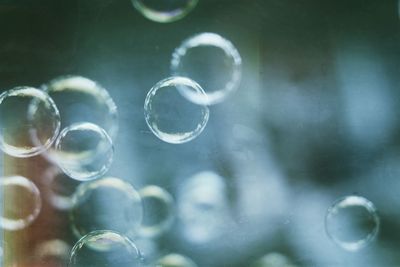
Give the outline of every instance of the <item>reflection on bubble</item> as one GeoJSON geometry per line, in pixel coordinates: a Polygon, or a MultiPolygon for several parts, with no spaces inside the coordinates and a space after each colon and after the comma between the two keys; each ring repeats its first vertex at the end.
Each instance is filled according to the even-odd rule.
{"type": "Polygon", "coordinates": [[[147,18],[153,21],[163,23],[171,22],[176,21],[186,16],[197,4],[198,0],[144,0],[131,0],[134,7],[140,12],[147,18]]]}
{"type": "Polygon", "coordinates": [[[85,181],[98,178],[104,175],[109,169],[113,161],[114,147],[111,139],[105,131],[97,125],[90,123],[76,123],[62,130],[55,143],[57,163],[64,172],[66,174],[72,178],[81,181],[85,181]]]}
{"type": "Polygon", "coordinates": [[[325,220],[326,231],[329,237],[338,245],[348,251],[356,251],[367,246],[370,242],[374,240],[377,235],[379,230],[380,220],[377,214],[377,211],[372,202],[360,196],[347,196],[336,201],[328,210],[325,220]]]}
{"type": "Polygon", "coordinates": [[[229,204],[227,196],[226,187],[225,183],[222,177],[215,173],[209,171],[205,171],[194,175],[184,182],[184,184],[179,188],[177,204],[179,218],[182,224],[182,231],[185,238],[191,242],[200,243],[208,242],[218,238],[224,227],[229,220],[229,204]]]}
{"type": "Polygon", "coordinates": [[[190,259],[189,258],[182,255],[176,254],[169,254],[159,259],[155,265],[155,267],[197,267],[197,265],[190,259]]]}
{"type": "Polygon", "coordinates": [[[80,237],[94,230],[102,230],[106,229],[116,231],[125,235],[131,236],[136,234],[142,221],[143,213],[142,201],[138,192],[134,189],[132,185],[118,178],[109,177],[81,184],[73,196],[73,207],[70,212],[70,217],[73,230],[76,236],[80,237]]]}
{"type": "Polygon", "coordinates": [[[55,166],[50,166],[42,175],[43,180],[46,186],[44,189],[44,193],[47,200],[51,205],[57,209],[62,210],[69,210],[72,206],[72,196],[76,189],[79,184],[79,182],[73,179],[64,174],[64,172],[55,166]]]}
{"type": "Polygon", "coordinates": [[[69,260],[70,252],[71,248],[67,243],[63,241],[58,239],[50,240],[39,244],[35,249],[34,254],[36,262],[40,263],[44,266],[66,266],[69,260]]]}
{"type": "Polygon", "coordinates": [[[173,206],[174,204],[172,196],[168,192],[161,188],[157,186],[151,185],[153,186],[148,186],[140,190],[139,193],[142,199],[144,210],[143,222],[140,231],[141,235],[147,237],[153,237],[158,236],[168,230],[173,222],[174,214],[173,206]]]}
{"type": "Polygon", "coordinates": [[[188,90],[184,87],[179,87],[180,91],[186,98],[194,103],[210,105],[218,103],[224,100],[227,96],[238,88],[241,78],[241,67],[242,61],[240,55],[232,43],[219,35],[214,33],[201,33],[184,40],[182,44],[173,52],[171,63],[171,71],[173,75],[187,77],[192,79],[199,83],[206,93],[205,95],[192,90],[188,90]]]}
{"type": "Polygon", "coordinates": [[[0,180],[0,197],[2,198],[0,202],[2,204],[3,210],[0,220],[0,226],[6,230],[19,230],[28,226],[36,219],[40,212],[41,208],[41,201],[40,192],[36,186],[36,185],[26,178],[21,176],[13,176],[9,177],[2,177],[0,180]]]}
{"type": "Polygon", "coordinates": [[[146,121],[150,129],[157,137],[166,142],[176,144],[184,143],[192,140],[198,136],[204,130],[209,118],[209,110],[207,106],[194,104],[188,101],[179,94],[177,87],[181,87],[189,91],[193,91],[199,94],[204,94],[203,89],[195,82],[189,79],[181,77],[170,77],[159,82],[149,91],[145,100],[144,108],[146,121]]]}
{"type": "Polygon", "coordinates": [[[139,250],[128,238],[118,233],[111,231],[94,231],[81,238],[73,247],[68,267],[137,267],[142,266],[142,258],[139,250]]]}
{"type": "Polygon", "coordinates": [[[38,155],[50,147],[58,135],[60,128],[60,117],[59,112],[54,102],[47,94],[40,90],[29,87],[18,87],[11,90],[4,92],[0,95],[0,149],[11,156],[24,158],[38,155]]]}
{"type": "Polygon", "coordinates": [[[61,119],[61,128],[63,129],[75,123],[88,122],[95,124],[104,129],[113,140],[118,132],[118,113],[116,105],[106,89],[97,83],[89,79],[78,76],[63,76],[55,79],[42,86],[44,91],[46,91],[54,101],[60,111],[61,119]]]}

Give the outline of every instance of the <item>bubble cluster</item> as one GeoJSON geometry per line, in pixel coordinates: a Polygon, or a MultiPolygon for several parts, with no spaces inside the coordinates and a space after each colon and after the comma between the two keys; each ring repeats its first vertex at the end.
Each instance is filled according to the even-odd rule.
{"type": "Polygon", "coordinates": [[[3,207],[3,211],[0,220],[0,225],[3,229],[12,231],[24,229],[31,224],[38,216],[41,210],[42,204],[39,188],[37,188],[35,184],[26,178],[21,176],[10,176],[8,177],[1,177],[0,182],[0,196],[2,199],[1,203],[3,207]]]}
{"type": "Polygon", "coordinates": [[[143,266],[141,253],[134,243],[126,237],[116,232],[110,231],[94,231],[82,237],[73,247],[68,267],[86,267],[90,266],[103,267],[138,267],[143,266]]]}
{"type": "Polygon", "coordinates": [[[198,0],[144,0],[131,0],[134,7],[147,18],[153,21],[163,23],[173,22],[183,18],[192,10],[194,9],[197,4],[198,0]]]}
{"type": "Polygon", "coordinates": [[[108,135],[105,130],[94,124],[85,122],[87,123],[77,123],[63,129],[59,135],[55,143],[56,159],[59,166],[64,172],[66,174],[72,178],[81,181],[85,181],[95,179],[101,177],[107,172],[111,165],[113,160],[114,150],[113,143],[111,139],[108,135]]]}
{"type": "Polygon", "coordinates": [[[356,251],[362,249],[374,240],[378,233],[380,225],[380,220],[375,207],[373,203],[363,197],[354,195],[345,197],[338,200],[328,209],[325,220],[326,231],[331,240],[344,249],[350,251],[356,251]]]}
{"type": "Polygon", "coordinates": [[[19,87],[3,92],[0,96],[0,147],[5,153],[15,157],[25,158],[40,154],[51,146],[55,140],[60,130],[60,117],[58,109],[52,99],[44,92],[38,89],[30,87],[19,87]]]}
{"type": "Polygon", "coordinates": [[[73,231],[76,236],[80,237],[93,231],[98,230],[112,230],[128,236],[133,236],[137,233],[142,221],[143,215],[143,209],[140,195],[132,185],[120,179],[112,177],[108,177],[81,184],[77,189],[73,196],[73,206],[70,212],[70,219],[73,231]]]}
{"type": "Polygon", "coordinates": [[[147,237],[154,237],[158,236],[169,229],[173,221],[174,217],[174,202],[172,197],[167,191],[162,188],[157,186],[151,185],[141,189],[139,193],[142,199],[144,210],[143,222],[140,231],[141,235],[147,237]]]}
{"type": "Polygon", "coordinates": [[[188,101],[178,93],[178,88],[184,88],[197,94],[205,95],[203,89],[194,81],[190,79],[182,77],[170,77],[158,82],[148,93],[145,100],[144,109],[146,122],[152,132],[160,139],[168,143],[177,144],[188,142],[199,136],[204,129],[209,119],[209,110],[207,106],[194,104],[188,101]]]}
{"type": "Polygon", "coordinates": [[[231,42],[216,33],[200,33],[185,40],[172,54],[171,67],[172,75],[177,76],[187,77],[199,83],[207,94],[197,92],[199,91],[189,90],[185,87],[180,86],[178,87],[183,96],[194,103],[206,105],[216,104],[221,102],[230,94],[238,88],[241,78],[241,67],[242,61],[239,53],[231,42]]]}

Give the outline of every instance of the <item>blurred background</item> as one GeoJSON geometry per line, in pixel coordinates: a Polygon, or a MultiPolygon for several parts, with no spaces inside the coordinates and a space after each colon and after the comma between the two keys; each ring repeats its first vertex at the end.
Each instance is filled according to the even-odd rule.
{"type": "MultiPolygon", "coordinates": [[[[397,1],[237,0],[201,0],[193,11],[180,21],[164,24],[150,21],[137,11],[129,0],[0,0],[0,92],[22,85],[38,87],[56,77],[64,75],[80,75],[98,82],[106,88],[119,109],[119,131],[114,141],[115,152],[113,165],[107,175],[123,179],[139,189],[149,185],[157,185],[168,191],[175,200],[175,219],[169,231],[157,238],[138,241],[137,245],[149,262],[169,253],[181,253],[203,267],[299,266],[310,267],[358,266],[385,267],[400,266],[400,194],[400,119],[400,25],[397,1]],[[154,84],[170,75],[171,54],[187,37],[200,32],[215,32],[231,41],[242,56],[242,80],[238,90],[221,103],[210,107],[210,119],[203,133],[193,141],[178,145],[168,144],[155,137],[146,125],[143,113],[143,105],[147,93],[154,84]],[[350,253],[334,243],[326,233],[324,223],[327,210],[336,199],[353,194],[361,195],[375,204],[380,220],[379,234],[367,247],[350,253]]],[[[43,208],[37,220],[26,229],[14,232],[4,231],[4,266],[54,266],[36,263],[35,252],[44,241],[59,239],[67,245],[61,254],[76,243],[77,239],[72,232],[67,212],[55,209],[43,199],[43,208]]],[[[43,191],[43,174],[50,164],[42,156],[20,160],[1,154],[2,175],[18,174],[30,178],[43,191]]]]}

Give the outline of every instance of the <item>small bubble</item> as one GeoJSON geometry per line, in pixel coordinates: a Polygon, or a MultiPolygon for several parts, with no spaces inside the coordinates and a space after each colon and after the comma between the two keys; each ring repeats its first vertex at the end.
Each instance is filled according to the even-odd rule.
{"type": "Polygon", "coordinates": [[[172,75],[187,77],[194,80],[199,83],[206,93],[204,94],[182,87],[178,87],[183,96],[194,103],[201,104],[210,105],[222,102],[226,97],[238,88],[241,78],[241,67],[242,61],[239,53],[231,42],[217,34],[213,33],[200,33],[185,40],[172,54],[171,67],[172,75]]]}
{"type": "Polygon", "coordinates": [[[92,232],[82,237],[73,247],[68,267],[86,267],[90,266],[103,267],[119,267],[123,266],[130,267],[138,267],[143,266],[141,253],[133,242],[126,237],[116,232],[103,230],[92,232]]]}
{"type": "Polygon", "coordinates": [[[178,87],[186,88],[185,90],[193,91],[199,94],[204,94],[203,90],[195,81],[182,77],[171,77],[158,82],[148,93],[144,105],[145,119],[151,131],[160,139],[168,143],[177,144],[188,142],[199,136],[204,129],[209,119],[209,110],[207,106],[203,105],[198,105],[190,102],[180,95],[178,91],[178,87]]]}
{"type": "Polygon", "coordinates": [[[342,198],[338,200],[328,209],[325,220],[326,231],[329,237],[338,245],[344,249],[350,251],[356,251],[363,248],[369,244],[375,239],[378,233],[380,224],[380,220],[378,216],[377,211],[373,203],[363,197],[354,195],[342,198]]]}
{"type": "Polygon", "coordinates": [[[0,218],[0,225],[3,229],[12,231],[16,230],[20,230],[30,225],[38,216],[42,206],[40,192],[34,183],[22,176],[12,176],[8,177],[2,177],[0,180],[1,204],[3,207],[3,212],[0,218]]]}

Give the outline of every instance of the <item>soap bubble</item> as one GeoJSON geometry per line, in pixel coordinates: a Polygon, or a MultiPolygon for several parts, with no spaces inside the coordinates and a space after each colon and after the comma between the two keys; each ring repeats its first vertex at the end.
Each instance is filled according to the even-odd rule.
{"type": "Polygon", "coordinates": [[[40,192],[34,183],[22,176],[12,176],[8,177],[2,177],[0,180],[0,197],[2,198],[0,202],[3,208],[3,212],[0,218],[0,226],[4,229],[13,231],[22,229],[30,225],[39,215],[41,208],[41,201],[40,192]]]}
{"type": "Polygon", "coordinates": [[[180,95],[177,88],[181,87],[189,91],[193,91],[200,94],[205,94],[202,88],[195,82],[187,78],[181,77],[170,77],[159,82],[148,92],[144,106],[146,122],[151,130],[157,137],[166,142],[174,144],[184,143],[192,140],[198,136],[204,129],[209,119],[209,110],[207,106],[194,104],[188,101],[180,95]]]}
{"type": "Polygon", "coordinates": [[[102,230],[106,229],[116,231],[129,237],[136,234],[142,221],[143,213],[142,201],[139,194],[132,185],[120,179],[111,177],[96,180],[81,184],[73,196],[73,206],[70,212],[70,217],[73,231],[76,236],[80,237],[94,230],[102,230]]]}
{"type": "Polygon", "coordinates": [[[104,175],[109,169],[113,161],[114,147],[111,139],[105,131],[97,125],[90,123],[76,123],[62,130],[55,143],[57,163],[64,172],[66,174],[72,178],[81,181],[85,181],[98,178],[104,175]]]}
{"type": "Polygon", "coordinates": [[[188,90],[184,87],[179,87],[180,91],[186,98],[194,103],[210,105],[222,102],[227,96],[238,88],[241,78],[241,65],[242,61],[240,55],[232,43],[219,35],[214,33],[200,33],[185,40],[173,53],[171,63],[171,70],[173,75],[187,77],[194,80],[199,83],[206,93],[201,95],[198,91],[188,90]]]}
{"type": "Polygon", "coordinates": [[[116,232],[105,230],[95,231],[88,234],[81,238],[73,247],[68,267],[136,267],[143,266],[141,254],[135,244],[126,237],[116,232]]]}
{"type": "Polygon", "coordinates": [[[58,109],[52,99],[44,91],[29,87],[18,87],[5,92],[0,95],[0,149],[11,156],[24,158],[38,155],[50,147],[55,140],[60,130],[60,117],[58,109]]]}
{"type": "Polygon", "coordinates": [[[189,258],[179,254],[169,254],[159,259],[155,265],[155,267],[197,267],[197,265],[190,259],[189,258]]]}
{"type": "Polygon", "coordinates": [[[140,12],[147,18],[153,21],[158,22],[164,23],[173,22],[178,20],[186,16],[197,4],[198,0],[131,0],[134,7],[140,12]]]}
{"type": "Polygon", "coordinates": [[[65,174],[61,169],[56,166],[49,166],[43,174],[43,181],[46,186],[44,189],[44,194],[48,202],[52,203],[52,206],[60,210],[69,210],[72,206],[72,196],[80,182],[72,179],[65,174]]]}
{"type": "Polygon", "coordinates": [[[361,196],[348,196],[338,200],[328,209],[325,220],[326,231],[329,237],[338,245],[348,251],[356,251],[368,245],[373,240],[374,240],[378,233],[380,224],[380,220],[377,214],[377,211],[373,203],[361,196]]]}
{"type": "Polygon", "coordinates": [[[157,186],[151,185],[152,186],[147,186],[139,191],[139,193],[142,199],[144,210],[143,222],[140,230],[142,235],[148,237],[153,237],[158,236],[167,230],[168,230],[172,223],[174,218],[174,202],[172,196],[168,192],[161,188],[157,186]]]}
{"type": "Polygon", "coordinates": [[[88,122],[95,124],[104,129],[113,140],[115,138],[118,130],[118,113],[116,105],[106,89],[94,81],[80,76],[64,76],[52,80],[46,84],[42,86],[43,90],[49,94],[56,104],[60,112],[61,118],[61,130],[75,123],[88,122]]]}
{"type": "Polygon", "coordinates": [[[58,239],[54,239],[52,240],[44,241],[35,247],[34,253],[35,261],[39,263],[43,266],[65,266],[68,264],[70,252],[71,248],[66,242],[58,239]]]}

